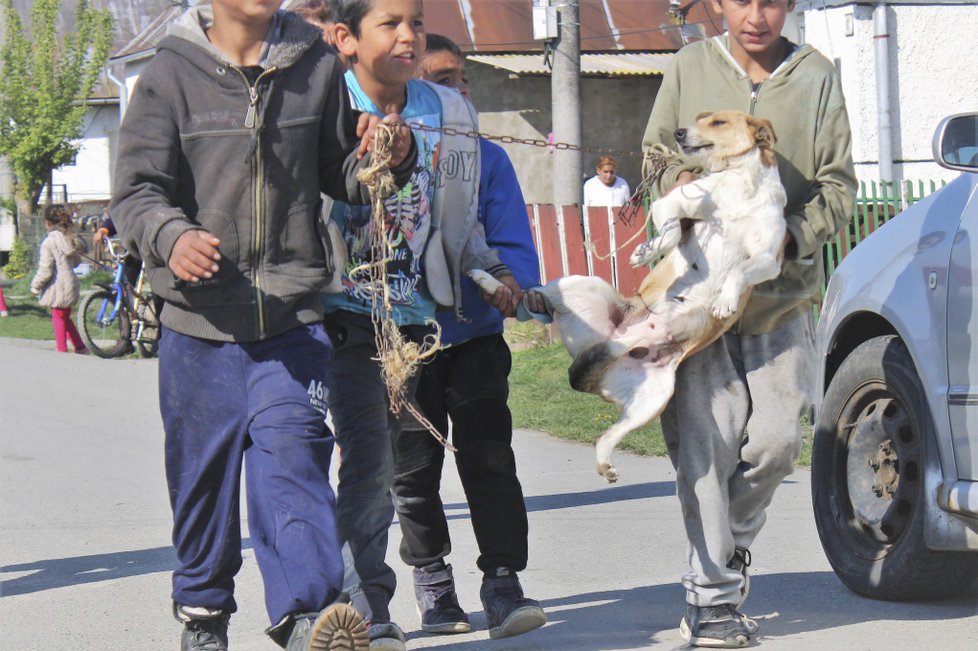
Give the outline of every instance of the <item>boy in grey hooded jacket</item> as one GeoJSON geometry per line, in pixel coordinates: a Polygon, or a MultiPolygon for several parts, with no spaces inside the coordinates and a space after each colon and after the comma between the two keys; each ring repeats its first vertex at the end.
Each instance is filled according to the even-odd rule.
{"type": "MultiPolygon", "coordinates": [[[[179,566],[173,576],[174,613],[185,625],[181,649],[227,649],[227,622],[234,609],[234,577],[241,564],[239,498],[242,463],[247,465],[249,526],[253,548],[263,579],[272,639],[292,650],[345,642],[350,648],[366,649],[366,631],[352,607],[339,603],[343,569],[335,523],[335,500],[327,477],[333,441],[324,421],[333,351],[324,330],[318,291],[328,282],[329,256],[317,231],[320,191],[358,204],[370,198],[354,178],[376,119],[356,121],[347,104],[341,66],[316,30],[298,17],[278,11],[278,0],[218,0],[191,10],[175,23],[141,76],[122,127],[112,213],[123,240],[145,260],[154,291],[165,298],[159,369],[160,400],[165,432],[166,472],[174,518],[173,539],[179,566]]],[[[394,145],[395,177],[402,184],[415,159],[402,129],[394,145]]]]}
{"type": "MultiPolygon", "coordinates": [[[[675,129],[692,125],[699,112],[737,109],[771,120],[776,134],[779,171],[788,199],[785,213],[787,232],[781,276],[755,287],[741,320],[715,343],[687,360],[678,370],[675,395],[660,419],[668,449],[677,471],[677,487],[689,543],[689,570],[681,581],[687,592],[687,608],[680,627],[683,637],[693,645],[717,647],[745,646],[758,624],[737,610],[747,593],[751,545],[763,525],[774,490],[791,471],[801,447],[800,417],[810,411],[814,363],[813,306],[819,299],[823,277],[821,248],[851,218],[855,186],[849,123],[838,73],[828,60],[809,45],[798,47],[780,35],[786,17],[794,3],[777,0],[711,0],[713,9],[725,17],[728,33],[686,46],[673,59],[656,98],[643,143],[646,148],[659,142],[676,150],[675,129]]],[[[704,172],[701,161],[680,158],[669,165],[653,190],[658,197],[704,172]]]]}

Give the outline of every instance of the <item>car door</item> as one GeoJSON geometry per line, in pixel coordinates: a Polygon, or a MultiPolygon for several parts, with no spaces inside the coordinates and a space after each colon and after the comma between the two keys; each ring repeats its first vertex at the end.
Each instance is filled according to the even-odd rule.
{"type": "Polygon", "coordinates": [[[947,333],[949,386],[948,402],[955,460],[959,479],[978,481],[978,183],[973,183],[971,194],[953,241],[948,273],[947,333]]]}

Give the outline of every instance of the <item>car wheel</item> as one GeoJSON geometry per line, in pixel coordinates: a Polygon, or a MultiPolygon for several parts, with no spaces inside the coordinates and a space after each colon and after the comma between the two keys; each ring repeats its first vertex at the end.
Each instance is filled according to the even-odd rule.
{"type": "Polygon", "coordinates": [[[929,550],[924,543],[925,500],[936,498],[926,492],[924,477],[926,448],[934,443],[934,430],[923,388],[910,355],[902,341],[891,335],[865,341],[846,358],[828,388],[816,425],[812,461],[812,493],[816,523],[822,546],[834,571],[846,586],[862,595],[876,599],[905,600],[947,597],[969,586],[978,574],[978,553],[929,550]]]}

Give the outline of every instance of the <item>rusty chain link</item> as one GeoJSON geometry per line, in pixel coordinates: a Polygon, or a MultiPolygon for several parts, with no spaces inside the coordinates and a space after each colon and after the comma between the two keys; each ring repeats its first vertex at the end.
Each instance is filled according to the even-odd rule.
{"type": "Polygon", "coordinates": [[[594,147],[587,147],[561,142],[551,142],[537,138],[520,138],[508,135],[494,135],[472,130],[463,131],[449,127],[437,127],[409,121],[405,123],[413,129],[429,132],[436,132],[453,136],[461,136],[499,142],[505,144],[518,144],[546,148],[550,148],[561,151],[578,151],[586,153],[611,154],[621,157],[635,157],[642,158],[643,154],[639,152],[606,149],[594,147]]]}

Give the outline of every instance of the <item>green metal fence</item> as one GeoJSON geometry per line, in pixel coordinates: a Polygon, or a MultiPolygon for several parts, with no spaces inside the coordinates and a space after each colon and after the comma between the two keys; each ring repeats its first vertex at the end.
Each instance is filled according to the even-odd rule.
{"type": "Polygon", "coordinates": [[[843,229],[835,238],[827,243],[824,252],[825,257],[826,281],[844,257],[859,243],[880,226],[906,208],[943,186],[947,182],[938,183],[932,180],[928,182],[907,180],[902,182],[861,182],[854,206],[854,215],[847,228],[843,229]]]}

